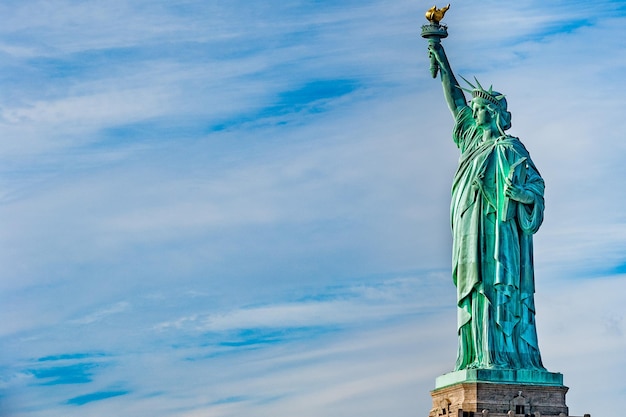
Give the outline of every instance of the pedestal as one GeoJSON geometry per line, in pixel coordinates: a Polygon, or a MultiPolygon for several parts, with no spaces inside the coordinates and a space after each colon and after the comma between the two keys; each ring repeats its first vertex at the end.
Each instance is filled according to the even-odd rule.
{"type": "Polygon", "coordinates": [[[436,388],[431,393],[434,405],[428,417],[450,416],[455,417],[470,417],[487,416],[491,417],[526,416],[546,417],[551,416],[568,416],[568,408],[564,399],[569,387],[562,385],[562,374],[543,371],[519,370],[463,370],[440,376],[436,381],[436,388]]]}

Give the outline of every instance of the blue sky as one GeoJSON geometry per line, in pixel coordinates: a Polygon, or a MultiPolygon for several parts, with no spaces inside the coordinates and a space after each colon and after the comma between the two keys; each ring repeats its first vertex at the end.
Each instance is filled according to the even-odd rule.
{"type": "MultiPolygon", "coordinates": [[[[425,40],[419,36],[428,4],[415,0],[307,1],[13,1],[0,3],[0,227],[0,415],[13,417],[126,415],[131,416],[411,416],[428,414],[435,377],[451,370],[455,359],[455,291],[450,278],[449,198],[458,152],[451,140],[452,121],[437,81],[430,78],[425,40]]],[[[523,1],[503,7],[502,2],[469,0],[453,4],[445,19],[451,35],[443,41],[455,71],[505,93],[513,116],[511,134],[521,137],[546,181],[546,218],[535,240],[539,344],[547,369],[564,374],[571,414],[610,415],[626,394],[626,322],[626,215],[624,98],[626,94],[626,1],[523,1]]]]}

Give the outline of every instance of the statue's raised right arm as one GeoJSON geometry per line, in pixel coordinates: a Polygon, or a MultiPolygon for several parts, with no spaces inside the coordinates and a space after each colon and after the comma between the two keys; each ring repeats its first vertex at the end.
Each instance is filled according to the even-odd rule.
{"type": "Polygon", "coordinates": [[[468,106],[464,93],[455,77],[450,65],[443,47],[440,43],[429,44],[428,48],[430,55],[435,57],[439,65],[444,94],[445,98],[452,113],[455,118],[461,109],[468,106]]]}

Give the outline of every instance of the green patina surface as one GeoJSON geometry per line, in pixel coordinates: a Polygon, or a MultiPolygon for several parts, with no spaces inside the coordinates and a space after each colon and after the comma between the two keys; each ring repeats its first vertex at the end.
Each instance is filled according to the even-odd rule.
{"type": "Polygon", "coordinates": [[[513,384],[524,384],[550,386],[563,386],[563,375],[559,373],[555,373],[538,370],[527,370],[523,369],[519,370],[510,370],[501,369],[497,370],[483,369],[465,369],[445,374],[436,378],[435,389],[441,388],[459,383],[474,382],[508,383],[513,384]]]}
{"type": "Polygon", "coordinates": [[[470,89],[460,88],[440,41],[441,36],[434,36],[433,24],[423,27],[423,36],[429,40],[429,54],[439,72],[446,100],[454,119],[452,138],[460,152],[459,165],[452,184],[451,225],[453,236],[452,277],[457,290],[458,322],[458,351],[455,372],[439,377],[437,385],[469,381],[507,382],[554,385],[562,385],[562,375],[547,372],[543,366],[538,344],[535,322],[533,248],[533,236],[542,224],[544,209],[544,182],[529,153],[519,139],[505,133],[511,126],[511,117],[504,94],[468,82],[470,89]],[[464,91],[471,93],[471,101],[466,99],[464,91]]]}

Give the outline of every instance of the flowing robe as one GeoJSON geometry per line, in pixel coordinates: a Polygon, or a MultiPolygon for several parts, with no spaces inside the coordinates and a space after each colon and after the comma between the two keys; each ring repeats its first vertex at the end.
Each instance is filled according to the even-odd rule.
{"type": "Polygon", "coordinates": [[[453,279],[457,289],[459,347],[455,370],[471,368],[522,369],[544,369],[541,361],[535,326],[534,283],[532,236],[542,224],[544,205],[544,183],[527,150],[517,138],[506,135],[484,141],[482,129],[476,125],[470,107],[464,107],[457,115],[453,138],[462,153],[452,187],[451,220],[453,236],[453,279]],[[533,203],[523,204],[505,197],[505,181],[507,177],[533,194],[533,203]]]}

